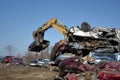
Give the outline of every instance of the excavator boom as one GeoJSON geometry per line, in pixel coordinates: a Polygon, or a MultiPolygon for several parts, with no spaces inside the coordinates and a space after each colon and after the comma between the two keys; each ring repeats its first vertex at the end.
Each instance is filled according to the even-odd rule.
{"type": "Polygon", "coordinates": [[[58,19],[54,18],[51,19],[45,23],[45,24],[38,28],[39,29],[33,32],[33,37],[35,41],[30,45],[28,49],[29,51],[33,51],[38,52],[48,47],[49,43],[49,41],[45,40],[44,39],[44,32],[50,28],[52,28],[52,27],[59,31],[60,33],[64,35],[64,37],[67,37],[69,32],[69,31],[66,26],[61,23],[58,19]]]}

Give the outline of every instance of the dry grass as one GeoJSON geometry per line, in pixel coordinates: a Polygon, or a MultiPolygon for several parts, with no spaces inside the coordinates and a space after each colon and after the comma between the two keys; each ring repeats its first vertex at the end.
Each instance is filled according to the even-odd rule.
{"type": "Polygon", "coordinates": [[[0,67],[0,80],[53,80],[54,78],[58,73],[59,72],[51,71],[47,68],[36,67],[32,67],[26,66],[28,67],[17,65],[12,66],[14,65],[5,66],[7,65],[5,64],[1,64],[0,67]]]}

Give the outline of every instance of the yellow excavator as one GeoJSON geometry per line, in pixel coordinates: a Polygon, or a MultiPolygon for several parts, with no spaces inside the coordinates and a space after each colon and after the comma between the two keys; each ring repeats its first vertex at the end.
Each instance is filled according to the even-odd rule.
{"type": "Polygon", "coordinates": [[[30,51],[34,51],[38,52],[46,48],[47,46],[48,48],[49,42],[50,41],[44,40],[44,34],[47,29],[48,31],[48,29],[53,27],[54,28],[64,35],[64,37],[67,39],[69,35],[70,37],[70,33],[66,26],[61,23],[58,19],[54,18],[51,19],[45,23],[45,24],[38,28],[39,29],[33,32],[33,37],[35,41],[29,46],[28,50],[30,51]]]}

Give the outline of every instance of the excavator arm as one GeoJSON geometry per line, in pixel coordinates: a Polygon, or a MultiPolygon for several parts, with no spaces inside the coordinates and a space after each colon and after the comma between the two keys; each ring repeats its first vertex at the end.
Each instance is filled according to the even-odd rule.
{"type": "Polygon", "coordinates": [[[54,28],[64,35],[64,37],[68,37],[69,30],[68,30],[66,26],[61,23],[58,19],[54,18],[51,19],[45,23],[45,24],[38,28],[38,30],[34,31],[33,34],[34,41],[28,48],[29,51],[33,51],[38,52],[48,47],[48,46],[50,42],[46,40],[44,40],[44,34],[47,29],[48,31],[48,29],[53,27],[54,28]]]}

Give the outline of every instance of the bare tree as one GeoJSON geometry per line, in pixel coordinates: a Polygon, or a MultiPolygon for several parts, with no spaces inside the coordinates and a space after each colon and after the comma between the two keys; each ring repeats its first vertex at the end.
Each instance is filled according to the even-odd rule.
{"type": "Polygon", "coordinates": [[[40,55],[41,60],[42,59],[44,59],[48,58],[49,59],[50,58],[50,54],[48,53],[48,49],[47,49],[43,51],[42,51],[40,55]]]}
{"type": "Polygon", "coordinates": [[[36,59],[39,59],[40,57],[37,51],[34,55],[35,60],[36,59]]]}
{"type": "Polygon", "coordinates": [[[40,55],[40,58],[43,59],[44,59],[45,55],[44,56],[44,51],[42,51],[40,55]]]}
{"type": "Polygon", "coordinates": [[[8,44],[10,45],[5,46],[4,50],[5,48],[6,50],[7,51],[9,56],[13,55],[12,54],[15,50],[15,49],[12,45],[8,44]]]}
{"type": "Polygon", "coordinates": [[[16,57],[19,58],[21,58],[21,54],[19,52],[16,57]]]}
{"type": "Polygon", "coordinates": [[[25,63],[29,64],[32,59],[34,59],[34,54],[33,53],[28,51],[28,52],[25,53],[25,60],[26,62],[25,63]]]}

